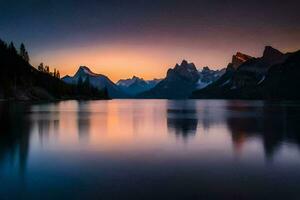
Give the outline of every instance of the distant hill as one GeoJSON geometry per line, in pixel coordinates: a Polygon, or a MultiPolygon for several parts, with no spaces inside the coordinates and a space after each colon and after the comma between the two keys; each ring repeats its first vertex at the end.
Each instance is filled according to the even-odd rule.
{"type": "Polygon", "coordinates": [[[300,57],[299,52],[289,53],[285,54],[269,46],[266,46],[262,57],[258,58],[249,57],[237,65],[235,65],[234,60],[227,66],[226,73],[215,82],[207,87],[193,92],[191,98],[212,98],[247,99],[299,99],[300,96],[297,91],[300,85],[300,63],[299,61],[300,57]]]}
{"type": "Polygon", "coordinates": [[[122,79],[117,82],[117,86],[124,92],[132,96],[134,96],[142,92],[144,92],[151,89],[157,85],[161,80],[162,79],[145,80],[141,78],[134,76],[130,79],[122,79]]]}
{"type": "Polygon", "coordinates": [[[208,68],[204,68],[200,73],[196,67],[193,63],[189,63],[184,59],[181,64],[177,64],[173,69],[169,69],[165,78],[159,82],[156,86],[148,91],[140,93],[137,98],[156,98],[177,99],[181,99],[188,98],[194,90],[200,87],[201,88],[206,86],[210,84],[219,78],[224,72],[211,70],[208,68]]]}
{"type": "Polygon", "coordinates": [[[112,98],[125,98],[130,96],[128,95],[119,88],[106,76],[101,74],[97,74],[91,71],[88,67],[84,66],[79,67],[79,68],[74,76],[66,76],[61,79],[66,83],[74,85],[77,85],[81,82],[88,80],[91,85],[96,88],[100,90],[107,89],[108,95],[112,98]]]}
{"type": "Polygon", "coordinates": [[[0,99],[25,100],[45,100],[68,99],[83,99],[81,98],[89,99],[93,98],[100,99],[107,99],[108,97],[104,91],[100,91],[94,88],[87,86],[83,88],[74,87],[65,83],[58,78],[53,76],[48,73],[41,72],[29,64],[29,58],[26,51],[25,57],[15,49],[13,43],[7,45],[4,41],[0,40],[0,71],[1,69],[0,78],[0,99]]]}

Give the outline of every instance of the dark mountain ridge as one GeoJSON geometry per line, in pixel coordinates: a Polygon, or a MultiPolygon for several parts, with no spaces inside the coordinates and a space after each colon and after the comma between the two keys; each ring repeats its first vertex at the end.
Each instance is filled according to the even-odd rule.
{"type": "Polygon", "coordinates": [[[176,64],[174,68],[167,71],[167,74],[165,78],[161,81],[153,88],[148,91],[142,93],[138,95],[138,98],[154,98],[165,99],[163,98],[170,99],[179,99],[188,98],[192,91],[196,89],[196,84],[199,78],[199,73],[196,67],[193,63],[189,63],[185,60],[183,60],[181,64],[176,64]]]}
{"type": "Polygon", "coordinates": [[[29,55],[22,43],[19,53],[15,48],[13,44],[8,45],[4,42],[0,40],[0,66],[1,70],[0,79],[0,99],[31,100],[79,99],[107,99],[109,96],[113,98],[149,98],[172,99],[199,98],[246,99],[283,99],[300,100],[300,95],[297,91],[300,85],[300,51],[289,53],[283,53],[276,49],[270,46],[265,47],[262,57],[257,58],[238,52],[232,57],[232,61],[227,66],[226,70],[212,70],[205,66],[201,71],[197,69],[195,65],[184,60],[179,64],[168,70],[165,78],[161,80],[156,79],[148,81],[134,76],[131,79],[121,80],[116,84],[111,81],[107,76],[95,73],[85,66],[80,67],[74,76],[66,76],[61,80],[58,72],[54,70],[54,73],[49,72],[49,67],[44,70],[34,68],[29,62],[29,55]]]}
{"type": "Polygon", "coordinates": [[[232,63],[228,65],[226,72],[219,80],[205,88],[200,90],[194,91],[191,97],[194,98],[209,98],[242,99],[294,99],[298,97],[295,91],[295,85],[298,85],[298,81],[300,77],[300,72],[296,71],[300,68],[300,64],[297,59],[299,53],[297,52],[284,54],[281,52],[269,46],[266,46],[264,51],[263,56],[259,58],[250,58],[239,65],[236,69],[232,67],[232,63]],[[280,74],[279,71],[284,72],[286,74],[280,74]],[[292,70],[295,74],[291,74],[292,70]],[[290,66],[292,64],[294,68],[290,66]]]}
{"type": "Polygon", "coordinates": [[[201,70],[197,70],[197,69],[194,63],[190,63],[185,60],[183,60],[181,64],[176,64],[174,68],[170,68],[167,72],[166,77],[159,82],[155,87],[145,92],[141,93],[136,97],[140,98],[144,98],[175,99],[185,99],[189,97],[194,90],[201,88],[203,88],[219,79],[220,76],[224,74],[225,70],[224,69],[218,70],[212,70],[208,68],[210,67],[205,67],[201,70]]]}

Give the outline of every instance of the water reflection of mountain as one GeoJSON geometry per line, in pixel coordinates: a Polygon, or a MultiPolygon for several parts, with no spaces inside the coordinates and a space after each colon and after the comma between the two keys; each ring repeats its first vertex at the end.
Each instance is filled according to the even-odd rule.
{"type": "Polygon", "coordinates": [[[6,163],[7,159],[8,160],[14,161],[10,163],[19,163],[19,169],[22,176],[26,168],[27,161],[28,157],[29,147],[29,140],[30,136],[29,132],[30,128],[30,121],[25,114],[28,108],[26,105],[5,103],[0,103],[0,119],[1,123],[0,130],[0,166],[6,163]]]}
{"type": "Polygon", "coordinates": [[[89,138],[90,126],[91,126],[90,121],[90,115],[91,111],[89,109],[89,105],[91,105],[87,102],[81,101],[78,102],[77,120],[77,124],[79,141],[83,142],[87,142],[88,138],[89,138]]]}
{"type": "Polygon", "coordinates": [[[31,107],[32,111],[30,114],[31,114],[32,125],[33,125],[32,129],[34,129],[33,127],[37,128],[39,137],[39,140],[41,144],[42,145],[48,141],[51,137],[51,134],[57,134],[59,128],[60,120],[60,116],[59,103],[53,103],[49,104],[38,104],[31,107]]]}
{"type": "Polygon", "coordinates": [[[276,152],[283,142],[289,142],[298,145],[300,149],[300,128],[299,124],[300,118],[300,108],[295,106],[287,105],[281,105],[267,104],[259,106],[254,107],[249,104],[247,105],[229,104],[227,108],[229,113],[231,113],[226,120],[227,125],[231,132],[232,136],[232,140],[235,147],[237,151],[242,148],[245,141],[250,137],[254,137],[261,138],[267,158],[272,158],[276,152]]]}
{"type": "Polygon", "coordinates": [[[177,135],[175,136],[180,136],[184,138],[186,138],[190,136],[194,136],[196,134],[198,122],[197,115],[196,105],[194,101],[168,101],[167,106],[167,127],[168,125],[169,132],[173,132],[177,135]]]}

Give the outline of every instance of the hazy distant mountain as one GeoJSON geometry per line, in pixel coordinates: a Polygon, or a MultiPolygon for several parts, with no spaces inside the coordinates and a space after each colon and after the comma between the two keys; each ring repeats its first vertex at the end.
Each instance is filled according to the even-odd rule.
{"type": "Polygon", "coordinates": [[[217,73],[223,73],[219,71],[216,73],[208,68],[204,68],[200,73],[196,67],[193,63],[189,63],[184,59],[181,64],[177,64],[173,69],[169,69],[165,78],[159,82],[156,86],[148,91],[142,93],[137,96],[140,98],[163,98],[174,99],[187,98],[195,89],[204,87],[209,84],[216,80],[218,77],[217,73]]]}
{"type": "Polygon", "coordinates": [[[226,70],[225,68],[220,70],[212,70],[208,67],[205,67],[201,70],[199,70],[199,79],[197,83],[197,88],[195,89],[200,89],[204,88],[217,80],[224,74],[226,70]]]}
{"type": "Polygon", "coordinates": [[[84,66],[81,66],[73,77],[69,76],[66,76],[62,78],[63,81],[67,83],[76,85],[77,84],[81,81],[83,82],[88,78],[91,85],[97,88],[102,90],[105,88],[107,89],[108,93],[111,98],[124,98],[128,96],[124,92],[119,89],[117,85],[116,85],[106,76],[101,74],[97,74],[91,71],[88,67],[84,66]]]}
{"type": "Polygon", "coordinates": [[[144,92],[151,89],[156,86],[156,84],[160,82],[161,81],[160,79],[146,80],[143,79],[135,76],[134,76],[130,79],[122,79],[117,82],[117,86],[124,92],[128,94],[133,96],[139,93],[144,92]]]}
{"type": "Polygon", "coordinates": [[[299,84],[300,73],[298,71],[300,66],[299,61],[299,52],[284,54],[277,50],[269,46],[266,46],[264,51],[263,56],[259,58],[254,58],[250,57],[238,66],[234,68],[232,62],[228,66],[226,72],[222,77],[212,84],[205,88],[194,92],[192,96],[194,98],[237,98],[254,99],[277,98],[289,99],[297,97],[294,86],[299,84]],[[285,85],[284,90],[283,85],[285,85]]]}

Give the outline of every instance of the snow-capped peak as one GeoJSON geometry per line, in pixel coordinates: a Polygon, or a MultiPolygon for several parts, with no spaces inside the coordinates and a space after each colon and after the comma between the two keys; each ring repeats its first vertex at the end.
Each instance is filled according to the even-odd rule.
{"type": "Polygon", "coordinates": [[[122,79],[117,82],[117,85],[121,86],[128,87],[137,81],[144,81],[143,79],[136,76],[134,76],[130,79],[131,78],[127,79],[122,79]]]}
{"type": "Polygon", "coordinates": [[[88,67],[84,66],[80,66],[79,69],[76,74],[79,73],[84,73],[91,76],[98,76],[101,74],[97,74],[91,71],[88,67]]]}

